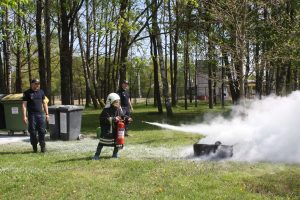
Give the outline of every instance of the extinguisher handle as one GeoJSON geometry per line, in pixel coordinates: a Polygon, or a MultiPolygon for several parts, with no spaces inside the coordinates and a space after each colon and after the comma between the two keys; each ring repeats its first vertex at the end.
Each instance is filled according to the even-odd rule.
{"type": "Polygon", "coordinates": [[[122,120],[119,116],[116,116],[115,119],[116,122],[118,122],[122,120]]]}

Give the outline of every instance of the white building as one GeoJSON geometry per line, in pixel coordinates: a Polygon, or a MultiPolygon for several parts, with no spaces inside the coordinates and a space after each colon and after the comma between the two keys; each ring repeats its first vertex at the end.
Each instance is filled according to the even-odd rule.
{"type": "MultiPolygon", "coordinates": [[[[209,95],[208,84],[208,79],[209,81],[208,74],[208,60],[196,60],[196,78],[197,92],[196,94],[198,99],[203,100],[207,100],[209,95]]],[[[222,83],[220,80],[221,80],[221,69],[217,69],[216,77],[215,81],[217,81],[215,90],[216,92],[217,100],[221,100],[222,83]]],[[[224,96],[226,100],[229,97],[228,92],[228,88],[226,82],[224,85],[224,96]]],[[[212,88],[214,85],[214,80],[212,80],[212,88]]]]}

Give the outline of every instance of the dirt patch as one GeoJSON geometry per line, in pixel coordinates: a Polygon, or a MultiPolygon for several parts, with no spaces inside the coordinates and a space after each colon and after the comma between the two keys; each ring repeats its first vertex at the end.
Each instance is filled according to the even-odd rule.
{"type": "MultiPolygon", "coordinates": [[[[119,152],[121,157],[125,158],[129,158],[134,160],[145,159],[185,159],[190,157],[193,153],[192,147],[153,147],[141,144],[131,145],[126,146],[121,150],[119,152]]],[[[77,153],[81,153],[90,152],[92,158],[94,154],[99,140],[87,137],[81,140],[69,141],[46,141],[47,153],[72,154],[77,153]]],[[[30,151],[31,149],[30,141],[28,136],[19,137],[15,136],[6,137],[2,136],[4,137],[0,137],[0,144],[4,144],[0,146],[0,151],[30,151]]],[[[106,157],[111,155],[114,149],[110,147],[104,147],[101,155],[106,157]]]]}
{"type": "Polygon", "coordinates": [[[20,135],[8,136],[7,133],[3,132],[1,132],[0,135],[0,145],[19,142],[25,141],[29,141],[29,136],[20,135]]]}

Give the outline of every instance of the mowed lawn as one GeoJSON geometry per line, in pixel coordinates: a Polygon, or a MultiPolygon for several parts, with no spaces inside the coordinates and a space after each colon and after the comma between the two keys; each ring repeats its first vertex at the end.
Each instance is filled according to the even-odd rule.
{"type": "Polygon", "coordinates": [[[300,164],[296,165],[280,163],[252,163],[225,161],[201,161],[182,156],[180,150],[190,147],[203,136],[165,130],[143,123],[143,121],[162,122],[173,124],[188,123],[192,121],[201,121],[205,112],[228,114],[228,107],[224,110],[218,107],[211,111],[207,110],[207,105],[202,104],[195,108],[191,105],[186,112],[181,105],[174,109],[174,117],[167,119],[165,115],[158,115],[152,106],[135,105],[134,121],[130,128],[131,136],[126,138],[126,148],[120,152],[121,159],[111,159],[112,148],[106,148],[99,161],[91,161],[97,144],[95,136],[95,130],[98,125],[98,117],[100,110],[86,109],[83,114],[82,132],[87,137],[80,141],[47,141],[48,152],[44,154],[38,153],[31,153],[30,143],[26,142],[8,144],[0,146],[0,199],[300,199],[300,164]]]}

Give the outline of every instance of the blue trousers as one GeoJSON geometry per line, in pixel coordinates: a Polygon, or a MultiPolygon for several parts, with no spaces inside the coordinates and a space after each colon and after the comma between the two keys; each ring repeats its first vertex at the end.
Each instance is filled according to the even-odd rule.
{"type": "Polygon", "coordinates": [[[45,147],[45,136],[46,132],[45,127],[45,118],[43,113],[29,113],[28,116],[28,130],[30,134],[30,141],[32,146],[37,146],[38,141],[41,147],[45,147]],[[38,140],[37,137],[36,132],[38,132],[38,140]]]}

